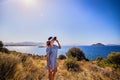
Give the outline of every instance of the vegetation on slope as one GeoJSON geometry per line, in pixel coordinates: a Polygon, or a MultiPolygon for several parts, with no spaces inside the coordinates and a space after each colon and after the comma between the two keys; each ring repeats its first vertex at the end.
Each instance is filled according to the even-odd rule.
{"type": "Polygon", "coordinates": [[[0,80],[6,80],[10,79],[15,80],[41,80],[42,78],[45,74],[45,70],[44,68],[45,64],[41,63],[40,58],[39,59],[35,59],[37,58],[33,56],[33,57],[30,56],[26,54],[23,54],[15,52],[10,52],[10,54],[2,53],[0,53],[0,80]]]}
{"type": "Polygon", "coordinates": [[[110,54],[109,54],[107,59],[104,59],[102,58],[97,61],[97,65],[103,67],[110,67],[114,69],[119,69],[120,71],[120,52],[114,52],[110,54]]]}

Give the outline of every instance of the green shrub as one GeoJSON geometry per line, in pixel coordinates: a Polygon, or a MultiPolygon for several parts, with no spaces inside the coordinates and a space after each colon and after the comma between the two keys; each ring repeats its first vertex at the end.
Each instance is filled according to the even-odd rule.
{"type": "Polygon", "coordinates": [[[0,48],[0,52],[7,53],[9,53],[9,50],[6,48],[0,48]]]}
{"type": "Polygon", "coordinates": [[[3,43],[4,42],[0,41],[0,48],[3,48],[3,43]]]}
{"type": "Polygon", "coordinates": [[[103,58],[102,57],[98,57],[97,56],[96,61],[100,62],[99,61],[103,60],[103,58]]]}
{"type": "Polygon", "coordinates": [[[3,48],[3,44],[4,45],[2,41],[0,41],[0,52],[7,53],[9,53],[9,50],[7,48],[3,48]]]}
{"type": "Polygon", "coordinates": [[[100,60],[102,61],[97,62],[97,65],[102,67],[109,66],[111,65],[109,64],[111,64],[109,60],[105,59],[100,60]]]}
{"type": "Polygon", "coordinates": [[[72,57],[77,59],[78,61],[83,60],[89,60],[87,59],[86,58],[84,52],[78,48],[74,47],[70,49],[69,49],[67,53],[66,54],[68,58],[71,58],[72,57]]]}
{"type": "Polygon", "coordinates": [[[80,69],[79,65],[76,60],[75,58],[70,58],[66,59],[66,61],[64,63],[65,68],[66,67],[68,71],[73,71],[78,72],[80,69]]]}
{"type": "Polygon", "coordinates": [[[58,59],[62,60],[67,58],[66,57],[66,56],[62,54],[60,55],[59,55],[58,59]]]}
{"type": "Polygon", "coordinates": [[[99,61],[97,61],[97,65],[102,67],[106,67],[107,66],[111,67],[115,69],[120,69],[120,52],[114,52],[110,54],[109,54],[107,59],[103,59],[99,61]]]}
{"type": "Polygon", "coordinates": [[[120,52],[114,52],[108,55],[108,60],[109,60],[114,64],[120,65],[120,52]]]}

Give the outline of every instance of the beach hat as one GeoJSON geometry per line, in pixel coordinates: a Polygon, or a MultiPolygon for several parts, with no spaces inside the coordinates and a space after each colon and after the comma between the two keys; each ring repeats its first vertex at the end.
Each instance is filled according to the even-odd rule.
{"type": "Polygon", "coordinates": [[[52,37],[52,36],[48,38],[49,41],[54,40],[58,39],[56,38],[58,37],[52,37]]]}
{"type": "Polygon", "coordinates": [[[49,41],[53,40],[53,37],[52,36],[48,38],[49,41]]]}

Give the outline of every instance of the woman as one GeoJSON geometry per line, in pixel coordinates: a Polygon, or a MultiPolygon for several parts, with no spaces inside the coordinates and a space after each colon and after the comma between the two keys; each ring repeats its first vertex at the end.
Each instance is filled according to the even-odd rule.
{"type": "Polygon", "coordinates": [[[51,53],[50,49],[51,51],[50,47],[50,41],[47,41],[46,44],[46,50],[47,56],[46,54],[47,64],[47,68],[49,72],[48,76],[49,78],[49,80],[51,80],[51,75],[52,73],[50,71],[50,61],[49,63],[50,59],[49,56],[51,53]]]}
{"type": "Polygon", "coordinates": [[[59,42],[56,37],[52,38],[54,37],[51,37],[50,37],[48,42],[47,40],[47,46],[46,50],[47,54],[47,64],[49,72],[49,80],[54,80],[55,75],[57,71],[57,65],[58,67],[57,60],[57,55],[58,49],[61,49],[61,46],[59,42]],[[54,45],[55,40],[57,42],[58,46],[56,45],[54,45]]]}

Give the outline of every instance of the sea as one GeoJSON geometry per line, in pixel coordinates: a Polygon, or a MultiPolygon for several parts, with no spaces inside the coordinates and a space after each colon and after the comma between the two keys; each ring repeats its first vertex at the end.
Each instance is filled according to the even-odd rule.
{"type": "MultiPolygon", "coordinates": [[[[84,52],[86,57],[90,60],[94,60],[98,57],[100,57],[107,58],[108,54],[109,54],[113,52],[120,52],[120,46],[62,46],[62,49],[58,50],[58,57],[61,53],[62,54],[66,55],[67,52],[70,48],[75,47],[79,48],[84,52]]],[[[29,54],[40,55],[45,55],[46,53],[46,48],[45,47],[41,48],[40,48],[37,46],[7,46],[5,47],[12,51],[15,51],[29,54]]]]}

